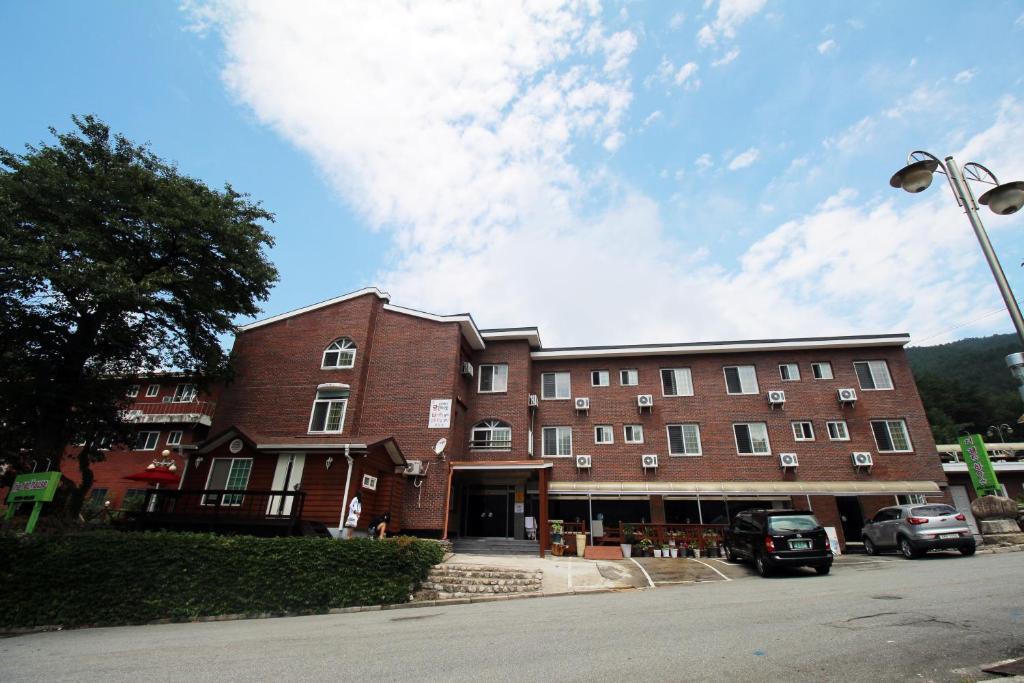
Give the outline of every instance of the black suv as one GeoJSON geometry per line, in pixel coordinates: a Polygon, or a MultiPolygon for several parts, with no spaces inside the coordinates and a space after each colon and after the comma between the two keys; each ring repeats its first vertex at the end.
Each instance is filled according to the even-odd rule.
{"type": "Polygon", "coordinates": [[[726,530],[724,543],[729,561],[744,559],[752,561],[760,576],[768,576],[775,567],[811,566],[821,575],[828,574],[832,566],[833,556],[826,532],[811,512],[794,510],[744,510],[735,517],[731,526],[726,530]]]}

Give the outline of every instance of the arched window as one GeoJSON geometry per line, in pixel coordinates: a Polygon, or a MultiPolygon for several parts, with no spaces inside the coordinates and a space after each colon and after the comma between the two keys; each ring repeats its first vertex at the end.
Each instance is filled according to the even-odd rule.
{"type": "Polygon", "coordinates": [[[481,450],[509,450],[511,446],[511,425],[498,420],[486,420],[474,425],[471,434],[471,448],[481,450]]]}
{"type": "Polygon", "coordinates": [[[356,345],[352,340],[347,338],[341,338],[331,343],[324,352],[322,364],[322,368],[339,368],[344,369],[354,367],[354,363],[356,354],[356,345]]]}

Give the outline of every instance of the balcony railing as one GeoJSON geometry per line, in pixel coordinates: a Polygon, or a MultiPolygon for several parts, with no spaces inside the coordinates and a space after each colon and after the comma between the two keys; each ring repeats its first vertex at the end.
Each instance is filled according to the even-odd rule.
{"type": "Polygon", "coordinates": [[[301,519],[306,495],[304,491],[264,490],[206,490],[148,489],[138,510],[130,513],[133,518],[147,524],[178,526],[194,525],[242,527],[275,526],[295,527],[301,519]]]}
{"type": "Polygon", "coordinates": [[[487,439],[489,440],[472,440],[470,443],[471,448],[475,450],[511,450],[511,439],[505,440],[487,439]]]}
{"type": "Polygon", "coordinates": [[[213,401],[192,401],[190,402],[169,402],[135,403],[123,413],[123,417],[126,422],[139,423],[198,423],[210,426],[216,405],[213,401]]]}

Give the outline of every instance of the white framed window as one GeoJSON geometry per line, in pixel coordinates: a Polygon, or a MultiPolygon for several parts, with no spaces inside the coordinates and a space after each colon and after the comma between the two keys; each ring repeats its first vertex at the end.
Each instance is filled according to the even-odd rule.
{"type": "Polygon", "coordinates": [[[479,450],[509,450],[511,445],[512,430],[510,424],[494,419],[478,422],[473,428],[471,434],[471,448],[479,450]]]}
{"type": "Polygon", "coordinates": [[[759,393],[755,367],[750,365],[743,366],[727,366],[723,368],[726,382],[727,394],[755,394],[759,393]]]}
{"type": "Polygon", "coordinates": [[[543,427],[542,432],[542,456],[547,457],[572,457],[572,431],[571,427],[563,426],[555,427],[543,427]]]}
{"type": "Polygon", "coordinates": [[[674,369],[661,369],[660,372],[663,391],[663,395],[667,397],[678,396],[693,396],[693,388],[690,368],[676,368],[674,369]]]}
{"type": "Polygon", "coordinates": [[[136,384],[137,385],[132,385],[127,389],[126,397],[133,398],[137,397],[139,393],[140,389],[140,385],[136,384]]]}
{"type": "Polygon", "coordinates": [[[833,441],[849,441],[850,439],[846,422],[843,420],[837,420],[835,421],[827,421],[826,423],[829,439],[833,441]]]}
{"type": "Polygon", "coordinates": [[[362,480],[362,488],[364,488],[373,491],[377,490],[378,481],[378,477],[368,474],[364,474],[362,480]]]}
{"type": "Polygon", "coordinates": [[[569,372],[552,372],[550,373],[543,373],[541,377],[542,383],[542,394],[541,398],[547,400],[568,400],[571,396],[571,381],[569,372]]]}
{"type": "Polygon", "coordinates": [[[871,421],[871,426],[877,446],[879,452],[912,452],[912,447],[906,425],[904,420],[885,420],[871,421]]]}
{"type": "Polygon", "coordinates": [[[811,421],[793,421],[792,426],[795,441],[811,441],[815,440],[813,425],[811,421]]]}
{"type": "Polygon", "coordinates": [[[479,366],[478,393],[501,393],[507,391],[508,369],[508,364],[490,364],[479,366]]]}
{"type": "Polygon", "coordinates": [[[134,450],[149,451],[155,450],[158,444],[160,433],[159,431],[137,431],[134,447],[134,450]]]}
{"type": "Polygon", "coordinates": [[[890,374],[887,366],[887,362],[883,360],[877,361],[864,361],[854,362],[854,368],[858,377],[860,388],[864,390],[892,390],[893,386],[890,374]]]}
{"type": "Polygon", "coordinates": [[[356,345],[350,338],[342,337],[331,343],[325,350],[323,355],[322,364],[322,369],[348,369],[353,368],[356,355],[356,345]]]}
{"type": "Polygon", "coordinates": [[[643,426],[639,424],[628,424],[624,426],[624,443],[640,444],[644,443],[644,439],[643,426]]]}
{"type": "Polygon", "coordinates": [[[594,429],[594,444],[609,444],[614,443],[613,428],[611,425],[597,425],[594,429]]]}
{"type": "Polygon", "coordinates": [[[177,446],[182,444],[183,431],[179,430],[169,431],[168,437],[166,442],[168,446],[177,446]]]}
{"type": "Polygon", "coordinates": [[[154,397],[158,395],[160,390],[160,384],[150,384],[147,388],[145,396],[148,397],[154,397]]]}
{"type": "Polygon", "coordinates": [[[800,380],[800,374],[799,365],[796,363],[787,363],[779,365],[780,376],[783,381],[796,381],[800,380]]]}
{"type": "Polygon", "coordinates": [[[343,430],[349,392],[345,390],[333,389],[329,390],[318,390],[313,405],[308,432],[313,433],[339,433],[343,430]]]}
{"type": "MultiPolygon", "coordinates": [[[[207,490],[221,491],[228,490],[242,490],[246,488],[251,471],[253,462],[251,458],[215,458],[211,464],[206,486],[207,490]]],[[[240,506],[244,498],[244,494],[217,494],[204,494],[202,501],[202,505],[240,506]]]]}
{"type": "Polygon", "coordinates": [[[670,456],[701,456],[702,452],[699,425],[695,424],[678,424],[674,425],[666,425],[670,456]]]}
{"type": "Polygon", "coordinates": [[[742,455],[767,455],[771,452],[766,423],[734,423],[733,428],[737,452],[742,455]]]}
{"type": "Polygon", "coordinates": [[[895,497],[898,505],[920,504],[924,504],[928,503],[924,494],[906,494],[904,495],[896,495],[895,497]]]}
{"type": "Polygon", "coordinates": [[[610,385],[610,372],[607,370],[595,370],[591,372],[591,384],[595,387],[606,387],[610,385]]]}
{"type": "Polygon", "coordinates": [[[823,362],[816,362],[811,364],[812,373],[813,379],[829,380],[833,379],[833,374],[831,362],[825,361],[823,362]]]}
{"type": "Polygon", "coordinates": [[[181,384],[176,386],[172,401],[176,403],[191,402],[195,400],[197,394],[197,390],[195,384],[181,384]]]}
{"type": "Polygon", "coordinates": [[[638,379],[638,369],[622,369],[619,371],[620,379],[620,386],[637,386],[639,382],[638,379]]]}

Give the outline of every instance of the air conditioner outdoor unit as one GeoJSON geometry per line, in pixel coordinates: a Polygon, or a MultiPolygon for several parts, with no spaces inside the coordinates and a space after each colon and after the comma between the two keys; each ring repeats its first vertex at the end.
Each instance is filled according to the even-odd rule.
{"type": "Polygon", "coordinates": [[[403,474],[407,476],[421,476],[423,473],[423,460],[408,460],[405,468],[403,474]]]}
{"type": "Polygon", "coordinates": [[[582,469],[587,469],[591,468],[592,460],[592,455],[576,455],[576,464],[577,468],[582,469]]]}
{"type": "Polygon", "coordinates": [[[785,395],[784,391],[778,390],[775,390],[767,392],[767,397],[769,404],[774,405],[783,405],[785,402],[785,395]]]}
{"type": "Polygon", "coordinates": [[[590,399],[586,397],[579,397],[575,399],[575,407],[577,411],[589,410],[590,406],[590,399]]]}
{"type": "Polygon", "coordinates": [[[535,394],[529,394],[528,399],[528,407],[538,407],[538,396],[535,394]]]}
{"type": "Polygon", "coordinates": [[[642,467],[646,469],[653,469],[658,467],[658,456],[654,454],[641,455],[642,463],[642,467]]]}
{"type": "Polygon", "coordinates": [[[855,468],[870,468],[873,464],[873,459],[870,452],[854,452],[852,455],[853,464],[855,468]]]}
{"type": "Polygon", "coordinates": [[[644,395],[637,395],[637,403],[640,408],[649,408],[653,406],[653,395],[648,394],[644,395]]]}
{"type": "Polygon", "coordinates": [[[461,367],[461,371],[463,375],[470,377],[474,376],[474,368],[471,362],[463,362],[461,367]]]}
{"type": "Polygon", "coordinates": [[[798,467],[798,456],[794,453],[779,453],[780,465],[783,469],[790,468],[794,468],[798,467]]]}
{"type": "Polygon", "coordinates": [[[852,388],[839,388],[837,391],[837,398],[840,403],[854,403],[857,399],[856,391],[852,388]]]}

